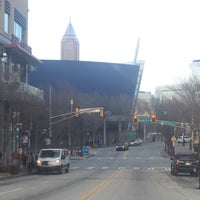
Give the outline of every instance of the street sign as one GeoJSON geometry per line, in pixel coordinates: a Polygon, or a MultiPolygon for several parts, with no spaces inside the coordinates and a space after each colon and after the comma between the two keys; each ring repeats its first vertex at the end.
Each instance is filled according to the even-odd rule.
{"type": "Polygon", "coordinates": [[[161,125],[167,125],[172,126],[176,126],[176,122],[168,121],[161,121],[161,125]]]}
{"type": "Polygon", "coordinates": [[[176,142],[176,137],[174,136],[172,136],[171,139],[172,142],[176,142]]]}
{"type": "Polygon", "coordinates": [[[149,117],[139,117],[138,120],[138,122],[149,123],[147,122],[152,122],[151,118],[149,117]]]}

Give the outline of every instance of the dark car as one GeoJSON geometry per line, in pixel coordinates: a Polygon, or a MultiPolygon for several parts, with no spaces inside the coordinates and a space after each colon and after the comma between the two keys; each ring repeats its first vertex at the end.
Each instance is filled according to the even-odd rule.
{"type": "Polygon", "coordinates": [[[129,145],[128,142],[118,142],[115,147],[116,151],[124,151],[129,149],[129,145]]]}
{"type": "Polygon", "coordinates": [[[197,155],[192,153],[187,153],[189,154],[183,153],[179,153],[172,157],[171,158],[171,174],[174,175],[178,175],[180,173],[190,173],[192,175],[197,175],[198,164],[199,162],[197,155]]]}
{"type": "Polygon", "coordinates": [[[138,139],[133,140],[128,144],[131,146],[138,146],[142,144],[142,140],[140,138],[136,138],[138,139]]]}

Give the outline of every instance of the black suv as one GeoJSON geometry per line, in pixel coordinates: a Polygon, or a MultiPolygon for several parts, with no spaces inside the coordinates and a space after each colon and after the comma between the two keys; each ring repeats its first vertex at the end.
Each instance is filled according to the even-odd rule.
{"type": "Polygon", "coordinates": [[[116,151],[125,151],[129,149],[129,146],[128,142],[118,142],[115,147],[116,151]]]}
{"type": "Polygon", "coordinates": [[[192,153],[187,154],[185,153],[179,153],[172,157],[171,158],[171,174],[174,175],[178,175],[180,173],[190,173],[192,175],[197,175],[198,165],[199,161],[197,155],[192,153]]]}

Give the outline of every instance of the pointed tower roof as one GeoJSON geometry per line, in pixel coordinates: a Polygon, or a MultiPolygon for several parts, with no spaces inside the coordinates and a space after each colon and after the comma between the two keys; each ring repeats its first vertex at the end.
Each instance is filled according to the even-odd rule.
{"type": "Polygon", "coordinates": [[[74,39],[72,40],[78,41],[78,39],[76,35],[72,25],[71,22],[71,20],[64,35],[62,39],[63,40],[70,39],[74,39]]]}

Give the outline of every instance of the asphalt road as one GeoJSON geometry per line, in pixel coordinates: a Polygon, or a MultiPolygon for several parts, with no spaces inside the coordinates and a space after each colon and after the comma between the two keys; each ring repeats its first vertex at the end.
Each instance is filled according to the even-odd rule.
{"type": "Polygon", "coordinates": [[[55,199],[64,200],[120,200],[124,199],[133,200],[166,200],[170,199],[177,200],[199,200],[200,194],[200,190],[197,190],[198,184],[198,178],[186,175],[182,175],[175,177],[170,174],[170,158],[161,157],[160,150],[164,148],[164,143],[149,143],[136,147],[130,147],[128,151],[122,152],[115,151],[114,148],[106,148],[98,149],[96,155],[90,158],[81,160],[72,160],[69,173],[60,175],[56,174],[48,174],[36,175],[36,174],[0,181],[0,200],[57,200],[55,199]]]}

